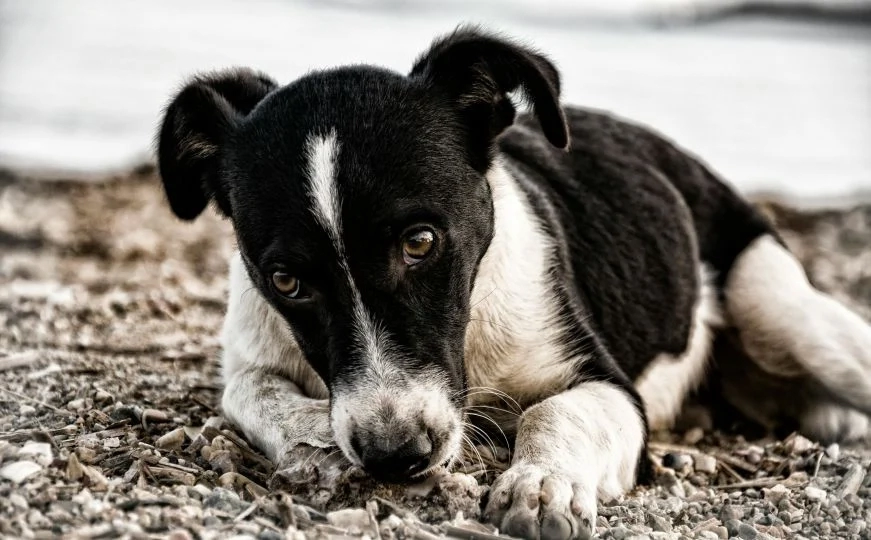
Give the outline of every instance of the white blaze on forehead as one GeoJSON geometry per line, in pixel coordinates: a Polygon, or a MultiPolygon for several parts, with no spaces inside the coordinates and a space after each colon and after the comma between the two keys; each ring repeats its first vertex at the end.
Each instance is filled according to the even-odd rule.
{"type": "Polygon", "coordinates": [[[325,230],[332,241],[341,266],[344,270],[353,296],[354,337],[358,346],[362,348],[365,362],[376,380],[386,378],[388,374],[387,351],[390,345],[386,333],[379,326],[363,304],[361,296],[351,274],[346,258],[342,233],[341,212],[341,203],[336,179],[339,148],[336,131],[332,129],[324,136],[308,136],[306,143],[307,170],[309,181],[309,196],[312,203],[312,212],[318,222],[325,230]]]}
{"type": "Polygon", "coordinates": [[[336,164],[339,148],[335,131],[331,130],[326,136],[309,136],[306,142],[306,156],[308,160],[308,173],[310,185],[309,195],[313,204],[312,210],[320,225],[324,227],[336,246],[340,257],[344,257],[341,241],[341,203],[338,192],[336,180],[336,164]]]}

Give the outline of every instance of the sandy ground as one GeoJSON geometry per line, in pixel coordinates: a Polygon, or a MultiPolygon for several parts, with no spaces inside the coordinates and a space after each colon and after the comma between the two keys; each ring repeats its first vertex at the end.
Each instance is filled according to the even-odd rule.
{"type": "MultiPolygon", "coordinates": [[[[153,170],[146,167],[130,175],[91,183],[21,180],[8,173],[0,174],[0,535],[5,537],[148,538],[201,538],[237,536],[257,538],[366,536],[371,538],[451,536],[488,539],[497,532],[476,522],[489,483],[505,465],[506,449],[484,445],[470,451],[458,470],[415,486],[374,486],[354,469],[325,474],[328,463],[308,463],[293,475],[275,474],[270,464],[220,419],[217,333],[225,307],[226,263],[233,246],[231,227],[210,212],[194,224],[179,223],[168,211],[153,170]]],[[[597,530],[602,538],[868,538],[871,521],[871,451],[867,448],[820,447],[800,437],[754,439],[711,429],[703,417],[673,434],[659,434],[652,450],[660,466],[656,483],[601,507],[597,530]]],[[[765,203],[817,283],[871,318],[871,206],[839,211],[806,213],[765,203]]]]}

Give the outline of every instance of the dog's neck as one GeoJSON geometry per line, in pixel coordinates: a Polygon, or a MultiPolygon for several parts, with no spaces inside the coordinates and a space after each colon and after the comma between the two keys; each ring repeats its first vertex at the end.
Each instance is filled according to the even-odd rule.
{"type": "MultiPolygon", "coordinates": [[[[548,385],[563,377],[554,377],[553,369],[562,370],[569,364],[560,355],[560,348],[555,346],[561,327],[553,295],[554,286],[548,272],[553,260],[554,241],[543,229],[517,179],[505,164],[497,160],[487,174],[494,205],[494,237],[480,264],[473,291],[471,317],[465,340],[467,378],[469,387],[486,387],[499,389],[521,399],[533,400],[549,390],[548,385]]],[[[472,396],[471,402],[491,401],[486,394],[472,396]]]]}

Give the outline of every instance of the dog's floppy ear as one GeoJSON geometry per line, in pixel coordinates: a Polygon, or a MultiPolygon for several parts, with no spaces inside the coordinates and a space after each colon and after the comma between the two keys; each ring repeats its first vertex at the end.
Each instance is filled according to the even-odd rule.
{"type": "Polygon", "coordinates": [[[429,50],[416,61],[409,75],[413,79],[420,79],[445,93],[455,104],[470,135],[470,143],[483,145],[484,156],[489,154],[493,139],[514,121],[515,110],[507,94],[520,89],[533,106],[535,114],[547,139],[557,148],[568,148],[569,138],[565,117],[559,103],[560,83],[559,73],[551,61],[541,54],[503,38],[487,34],[474,27],[461,27],[454,32],[435,41],[429,50]]]}
{"type": "Polygon", "coordinates": [[[226,192],[219,184],[220,155],[225,142],[240,120],[278,85],[266,76],[246,68],[236,68],[197,76],[185,85],[168,105],[159,131],[157,156],[159,171],[171,209],[180,219],[193,220],[201,213],[213,198],[222,214],[229,216],[231,211],[226,192]]]}

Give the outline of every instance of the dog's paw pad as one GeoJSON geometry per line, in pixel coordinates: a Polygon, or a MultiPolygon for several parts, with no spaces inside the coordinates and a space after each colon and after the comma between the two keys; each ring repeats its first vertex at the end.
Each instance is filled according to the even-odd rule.
{"type": "Polygon", "coordinates": [[[488,505],[484,514],[484,518],[499,528],[502,533],[519,538],[568,540],[566,539],[586,539],[592,536],[592,525],[595,521],[596,511],[595,486],[586,487],[581,481],[562,471],[549,471],[534,465],[518,465],[509,469],[494,483],[488,505]]]}

